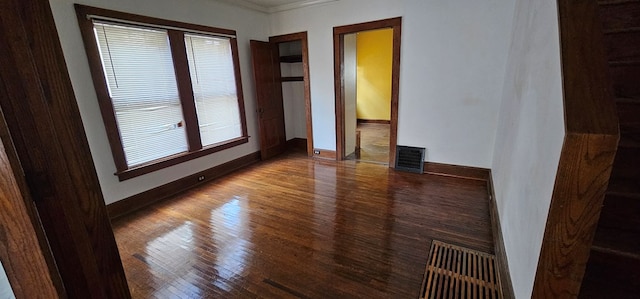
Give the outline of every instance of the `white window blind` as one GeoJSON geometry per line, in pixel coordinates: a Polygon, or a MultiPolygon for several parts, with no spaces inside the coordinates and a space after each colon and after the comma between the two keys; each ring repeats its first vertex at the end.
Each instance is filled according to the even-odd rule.
{"type": "Polygon", "coordinates": [[[102,64],[122,141],[127,164],[130,167],[175,154],[187,151],[188,147],[181,105],[167,32],[163,30],[144,28],[134,26],[113,24],[94,20],[94,30],[100,53],[102,64]]]}
{"type": "Polygon", "coordinates": [[[224,38],[190,34],[185,34],[185,43],[196,106],[202,145],[207,146],[242,136],[242,131],[232,53],[230,41],[224,38]]]}

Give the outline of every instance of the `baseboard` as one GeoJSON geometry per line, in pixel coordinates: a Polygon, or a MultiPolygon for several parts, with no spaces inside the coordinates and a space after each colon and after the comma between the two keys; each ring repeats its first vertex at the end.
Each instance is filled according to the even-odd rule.
{"type": "Polygon", "coordinates": [[[225,163],[163,185],[107,205],[107,211],[111,220],[140,209],[153,203],[167,198],[176,194],[204,183],[221,177],[260,161],[261,159],[260,152],[256,152],[225,163]]]}
{"type": "Polygon", "coordinates": [[[294,139],[287,140],[287,148],[290,149],[294,149],[301,150],[305,152],[307,151],[307,139],[303,138],[292,138],[294,139]]]}
{"type": "Polygon", "coordinates": [[[336,160],[337,159],[337,155],[336,151],[327,150],[321,149],[314,149],[313,153],[313,157],[315,158],[326,159],[336,160]]]}
{"type": "Polygon", "coordinates": [[[504,298],[509,299],[515,298],[515,295],[511,279],[506,252],[499,216],[495,195],[491,173],[489,173],[487,184],[488,191],[490,198],[489,205],[490,203],[490,214],[494,244],[495,256],[496,256],[498,272],[501,280],[504,298]]]}
{"type": "Polygon", "coordinates": [[[424,173],[453,177],[472,179],[477,180],[488,181],[490,177],[490,169],[454,165],[429,162],[424,162],[424,173]]]}
{"type": "Polygon", "coordinates": [[[359,124],[363,123],[367,123],[384,124],[390,124],[390,120],[375,120],[361,119],[357,119],[357,123],[359,124]]]}

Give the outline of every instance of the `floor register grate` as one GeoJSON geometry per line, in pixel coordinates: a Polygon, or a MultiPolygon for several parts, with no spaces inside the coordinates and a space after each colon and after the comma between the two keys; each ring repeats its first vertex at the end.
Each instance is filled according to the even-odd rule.
{"type": "Polygon", "coordinates": [[[495,256],[490,254],[485,253],[433,240],[421,290],[421,299],[460,298],[475,298],[479,299],[488,298],[502,299],[503,297],[499,275],[496,267],[495,256]]]}

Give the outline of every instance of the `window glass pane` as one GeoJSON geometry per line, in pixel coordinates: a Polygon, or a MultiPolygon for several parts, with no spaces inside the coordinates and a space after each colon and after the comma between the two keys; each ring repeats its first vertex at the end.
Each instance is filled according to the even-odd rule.
{"type": "Polygon", "coordinates": [[[197,112],[200,129],[202,145],[206,146],[242,136],[242,132],[233,61],[230,41],[225,38],[186,34],[185,41],[197,112]]]}
{"type": "Polygon", "coordinates": [[[127,162],[129,167],[183,152],[188,150],[186,134],[168,37],[167,32],[163,30],[141,28],[133,26],[112,24],[95,21],[94,27],[105,75],[108,83],[109,93],[113,104],[127,162]]]}

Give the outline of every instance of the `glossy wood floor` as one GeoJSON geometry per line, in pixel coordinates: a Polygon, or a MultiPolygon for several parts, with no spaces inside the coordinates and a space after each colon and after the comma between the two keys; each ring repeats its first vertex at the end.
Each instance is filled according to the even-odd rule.
{"type": "Polygon", "coordinates": [[[389,164],[389,150],[390,126],[389,124],[369,123],[357,123],[357,130],[360,131],[361,139],[361,147],[360,154],[353,153],[345,158],[348,160],[355,160],[363,162],[371,162],[385,164],[389,164]]]}
{"type": "Polygon", "coordinates": [[[134,298],[418,298],[430,244],[433,239],[493,253],[486,182],[431,175],[397,172],[376,164],[314,160],[299,154],[287,154],[276,159],[258,164],[116,220],[113,225],[128,281],[134,298]]]}

